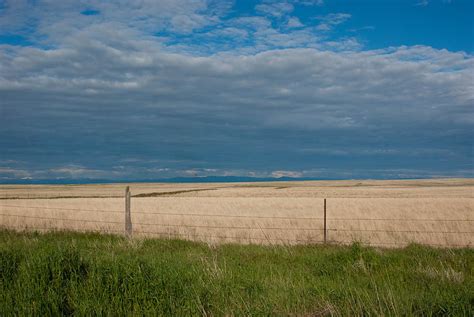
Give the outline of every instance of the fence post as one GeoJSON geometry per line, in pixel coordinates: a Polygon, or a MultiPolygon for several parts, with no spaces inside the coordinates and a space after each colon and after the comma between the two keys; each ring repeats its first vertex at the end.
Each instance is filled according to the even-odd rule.
{"type": "Polygon", "coordinates": [[[131,195],[129,186],[126,187],[125,196],[125,231],[127,236],[129,237],[132,235],[132,231],[131,212],[131,195]]]}
{"type": "Polygon", "coordinates": [[[326,205],[326,198],[324,198],[324,242],[326,245],[327,241],[327,220],[326,222],[327,218],[326,205]]]}

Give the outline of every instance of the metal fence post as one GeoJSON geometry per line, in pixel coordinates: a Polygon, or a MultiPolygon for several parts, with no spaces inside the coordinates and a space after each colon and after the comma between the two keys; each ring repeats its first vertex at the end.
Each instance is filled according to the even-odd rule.
{"type": "Polygon", "coordinates": [[[125,196],[125,231],[127,236],[129,237],[132,235],[132,231],[131,212],[131,195],[129,186],[126,187],[125,196]]]}
{"type": "Polygon", "coordinates": [[[324,242],[326,245],[327,241],[327,220],[326,222],[327,218],[326,205],[326,197],[324,200],[324,242]]]}

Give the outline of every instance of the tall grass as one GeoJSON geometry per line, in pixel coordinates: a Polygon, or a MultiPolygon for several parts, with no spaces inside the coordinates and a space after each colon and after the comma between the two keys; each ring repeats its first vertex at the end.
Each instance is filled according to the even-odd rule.
{"type": "Polygon", "coordinates": [[[126,315],[217,315],[448,315],[469,316],[474,310],[474,249],[437,249],[415,245],[402,249],[380,249],[366,248],[356,244],[349,246],[279,246],[231,245],[209,246],[205,244],[175,240],[128,240],[119,236],[71,233],[57,233],[41,234],[0,231],[0,315],[126,315]]]}

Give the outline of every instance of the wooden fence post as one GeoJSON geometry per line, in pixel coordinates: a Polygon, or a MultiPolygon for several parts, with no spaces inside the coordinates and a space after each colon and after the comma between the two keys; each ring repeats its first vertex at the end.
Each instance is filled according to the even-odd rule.
{"type": "Polygon", "coordinates": [[[324,200],[324,242],[326,245],[327,241],[327,220],[326,203],[326,197],[324,200]]]}
{"type": "Polygon", "coordinates": [[[126,187],[125,196],[125,231],[127,236],[129,237],[132,235],[132,231],[131,212],[131,195],[129,186],[126,187]]]}

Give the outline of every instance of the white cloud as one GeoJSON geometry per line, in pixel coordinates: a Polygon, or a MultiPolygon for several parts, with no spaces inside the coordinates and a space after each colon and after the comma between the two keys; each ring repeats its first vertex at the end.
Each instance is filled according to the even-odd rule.
{"type": "Polygon", "coordinates": [[[25,179],[30,177],[31,173],[28,171],[23,169],[19,169],[8,167],[0,167],[0,179],[5,179],[20,178],[25,179]]]}
{"type": "Polygon", "coordinates": [[[304,5],[307,6],[320,6],[324,5],[324,0],[292,0],[293,3],[298,4],[304,5]]]}
{"type": "Polygon", "coordinates": [[[93,111],[97,102],[118,110],[127,105],[129,100],[139,100],[143,109],[164,107],[168,105],[173,109],[214,109],[236,108],[243,114],[256,109],[266,109],[262,124],[274,126],[297,126],[309,129],[332,127],[346,128],[379,125],[383,122],[438,121],[463,122],[472,117],[468,107],[474,98],[472,87],[474,63],[473,58],[465,54],[433,49],[425,46],[403,47],[372,51],[334,52],[315,49],[293,49],[268,51],[252,55],[217,55],[206,57],[197,57],[167,52],[165,48],[145,40],[123,42],[119,40],[124,33],[116,33],[115,38],[110,34],[101,42],[72,40],[69,48],[44,50],[36,48],[12,48],[16,54],[1,54],[0,94],[9,96],[5,109],[16,107],[24,108],[33,101],[45,104],[46,109],[54,109],[47,105],[53,98],[67,109],[76,104],[81,105],[83,112],[93,111]],[[89,90],[96,93],[89,96],[83,93],[89,90]]]}
{"type": "MultiPolygon", "coordinates": [[[[315,30],[330,30],[351,17],[341,12],[321,17],[319,26],[301,26],[302,22],[290,17],[291,6],[263,8],[266,15],[221,19],[228,7],[213,8],[208,1],[170,1],[144,1],[121,3],[126,9],[117,10],[118,3],[64,1],[53,7],[52,2],[46,2],[28,12],[31,2],[11,2],[0,22],[0,27],[28,34],[32,17],[37,16],[33,37],[44,36],[40,45],[28,47],[0,45],[0,98],[3,102],[0,136],[9,151],[1,159],[27,161],[43,149],[64,149],[62,153],[51,152],[49,158],[70,154],[69,161],[55,162],[43,169],[44,173],[31,175],[21,164],[5,168],[0,173],[25,177],[50,174],[59,177],[106,177],[109,163],[118,157],[105,157],[103,166],[69,165],[87,149],[92,158],[103,147],[113,153],[131,152],[140,161],[123,164],[128,167],[115,169],[118,174],[136,171],[138,175],[148,175],[143,169],[129,167],[141,164],[158,174],[171,175],[179,169],[202,175],[241,172],[240,166],[230,169],[222,165],[235,158],[232,148],[252,166],[254,153],[266,158],[275,154],[292,156],[302,146],[313,148],[323,141],[315,137],[319,133],[335,140],[345,140],[348,146],[357,142],[367,142],[358,153],[374,146],[368,140],[379,145],[398,138],[410,143],[410,150],[401,145],[391,147],[411,152],[415,148],[440,148],[439,157],[466,156],[474,118],[472,107],[474,100],[474,58],[468,54],[435,49],[427,46],[395,47],[366,51],[354,37],[328,39],[330,34],[315,30]],[[101,12],[95,16],[81,16],[82,3],[101,12]],[[162,31],[184,33],[178,38],[156,33],[162,31]],[[152,159],[161,159],[166,165],[150,164],[152,159]],[[214,24],[211,30],[187,33],[214,24]],[[205,163],[213,160],[218,166],[205,163]]],[[[251,172],[291,170],[295,167],[275,164],[251,172]]],[[[328,152],[340,149],[340,145],[324,144],[328,152]]],[[[370,156],[380,152],[365,152],[370,156]]],[[[305,155],[318,155],[307,151],[305,155]]]]}
{"type": "Polygon", "coordinates": [[[109,170],[103,170],[87,168],[82,166],[76,165],[69,165],[53,168],[48,170],[36,172],[36,173],[43,177],[54,178],[67,178],[71,179],[90,178],[94,179],[103,178],[118,177],[123,175],[125,171],[109,170]]]}
{"type": "Polygon", "coordinates": [[[304,176],[302,172],[294,171],[286,171],[281,170],[277,171],[273,171],[271,174],[271,176],[276,178],[287,177],[288,177],[296,178],[304,176]]]}
{"type": "Polygon", "coordinates": [[[320,23],[316,28],[321,31],[327,31],[331,30],[336,26],[343,23],[352,17],[350,16],[352,15],[345,13],[330,13],[330,14],[323,16],[322,16],[317,19],[321,21],[320,23]]]}
{"type": "Polygon", "coordinates": [[[282,2],[280,3],[268,3],[260,4],[255,7],[256,11],[272,16],[277,17],[281,17],[287,14],[292,12],[294,8],[290,3],[282,2]]]}
{"type": "Polygon", "coordinates": [[[290,28],[297,28],[305,26],[301,23],[301,22],[297,17],[290,17],[288,21],[287,26],[290,28]]]}
{"type": "Polygon", "coordinates": [[[219,1],[217,5],[211,6],[208,0],[162,0],[158,1],[142,0],[137,0],[113,2],[94,0],[76,1],[72,0],[56,1],[28,1],[6,0],[5,9],[1,12],[0,27],[3,31],[28,36],[31,40],[36,41],[41,38],[40,42],[53,43],[61,41],[82,28],[110,21],[151,34],[167,29],[177,32],[187,33],[195,29],[214,24],[218,22],[221,15],[225,14],[230,8],[231,1],[219,1]],[[87,9],[97,10],[100,14],[89,16],[80,13],[87,9]]]}

